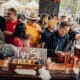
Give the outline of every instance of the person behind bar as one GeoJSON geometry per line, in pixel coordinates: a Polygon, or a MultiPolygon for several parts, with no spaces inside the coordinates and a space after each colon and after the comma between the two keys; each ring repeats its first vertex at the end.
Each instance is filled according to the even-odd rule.
{"type": "Polygon", "coordinates": [[[70,50],[73,45],[70,44],[72,44],[71,41],[72,40],[77,40],[75,39],[80,40],[80,34],[77,32],[73,31],[69,33],[70,28],[71,24],[70,23],[66,21],[63,21],[59,23],[58,26],[58,30],[53,32],[53,33],[48,39],[47,47],[46,47],[48,50],[48,57],[56,57],[56,56],[55,52],[58,51],[62,52],[65,51],[70,51],[70,50]]]}

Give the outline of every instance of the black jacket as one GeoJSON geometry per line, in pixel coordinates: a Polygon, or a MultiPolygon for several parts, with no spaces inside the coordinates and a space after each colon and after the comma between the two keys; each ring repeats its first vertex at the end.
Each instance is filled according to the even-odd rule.
{"type": "MultiPolygon", "coordinates": [[[[48,50],[48,57],[55,57],[56,55],[55,56],[56,43],[57,37],[59,36],[58,31],[55,31],[48,39],[47,47],[46,47],[48,50]]],[[[75,38],[76,32],[74,31],[75,32],[71,32],[66,35],[66,38],[63,50],[61,51],[70,51],[72,46],[73,46],[73,44],[75,40],[75,38]]]]}
{"type": "Polygon", "coordinates": [[[0,16],[0,28],[3,32],[5,30],[6,26],[6,21],[4,17],[0,16]]]}

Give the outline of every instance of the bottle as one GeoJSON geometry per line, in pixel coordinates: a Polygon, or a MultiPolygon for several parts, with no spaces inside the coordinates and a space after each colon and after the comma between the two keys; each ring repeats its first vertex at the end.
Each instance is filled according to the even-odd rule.
{"type": "Polygon", "coordinates": [[[50,71],[51,67],[51,58],[48,58],[46,64],[47,67],[50,71]]]}
{"type": "Polygon", "coordinates": [[[78,58],[76,57],[74,57],[74,61],[73,68],[73,72],[78,75],[79,73],[79,69],[78,62],[78,58]]]}
{"type": "Polygon", "coordinates": [[[73,67],[77,67],[78,63],[78,58],[74,56],[74,62],[73,67]]]}

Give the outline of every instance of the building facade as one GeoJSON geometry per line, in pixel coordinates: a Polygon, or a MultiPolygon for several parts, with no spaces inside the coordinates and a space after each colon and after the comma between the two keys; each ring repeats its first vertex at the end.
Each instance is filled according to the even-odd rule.
{"type": "MultiPolygon", "coordinates": [[[[25,4],[26,4],[32,0],[16,0],[18,1],[24,5],[25,4]]],[[[6,2],[10,0],[0,0],[0,5],[1,5],[6,2]]]]}
{"type": "MultiPolygon", "coordinates": [[[[25,4],[33,0],[15,0],[21,2],[23,4],[25,4]]],[[[5,1],[10,1],[8,0],[0,0],[0,2],[1,4],[7,2],[5,1]]],[[[38,1],[40,0],[35,0],[38,1]]]]}
{"type": "Polygon", "coordinates": [[[32,0],[16,0],[18,1],[22,3],[22,4],[26,4],[32,0]]]}
{"type": "Polygon", "coordinates": [[[1,6],[3,2],[4,3],[9,0],[0,0],[0,4],[1,6]]]}

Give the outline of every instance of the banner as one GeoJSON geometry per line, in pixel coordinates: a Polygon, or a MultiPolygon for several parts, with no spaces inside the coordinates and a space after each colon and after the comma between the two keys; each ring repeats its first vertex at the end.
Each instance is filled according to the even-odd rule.
{"type": "Polygon", "coordinates": [[[60,0],[40,0],[39,3],[39,13],[42,14],[46,13],[50,15],[50,14],[54,14],[58,15],[59,12],[60,0]]]}

